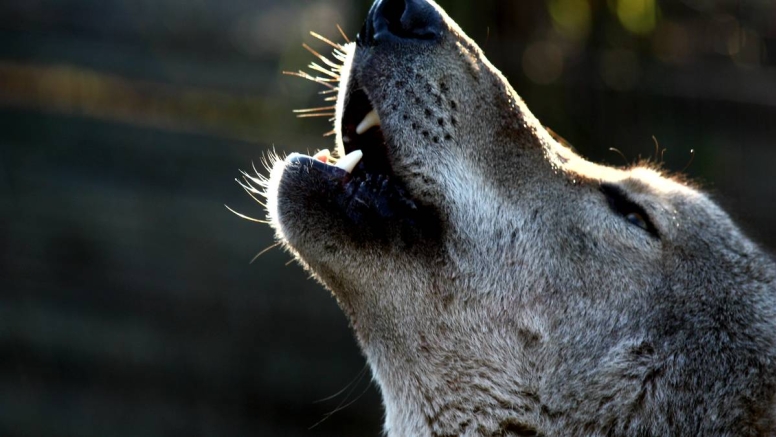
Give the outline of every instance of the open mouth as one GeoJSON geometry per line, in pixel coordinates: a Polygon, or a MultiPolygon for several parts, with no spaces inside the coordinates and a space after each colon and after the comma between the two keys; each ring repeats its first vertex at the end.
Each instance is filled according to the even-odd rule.
{"type": "Polygon", "coordinates": [[[328,149],[322,150],[312,156],[293,154],[289,157],[289,162],[298,162],[303,163],[312,160],[328,165],[325,168],[313,162],[316,168],[327,169],[335,175],[341,175],[349,180],[354,178],[359,179],[366,175],[375,176],[392,176],[393,172],[390,165],[389,150],[383,135],[380,117],[369,100],[365,91],[360,86],[355,79],[351,78],[346,85],[347,89],[337,98],[343,100],[341,113],[336,122],[336,132],[342,143],[341,156],[337,158],[333,157],[328,149]],[[334,169],[345,170],[346,176],[334,169]]]}
{"type": "Polygon", "coordinates": [[[345,99],[341,119],[337,121],[343,148],[346,156],[358,150],[362,151],[363,155],[358,169],[367,173],[392,176],[393,172],[390,163],[390,151],[383,134],[383,129],[379,115],[369,100],[366,93],[355,78],[351,77],[347,85],[348,89],[343,97],[345,99]]]}
{"type": "MultiPolygon", "coordinates": [[[[315,191],[314,195],[328,198],[328,203],[342,212],[353,222],[371,227],[386,219],[397,218],[408,219],[417,208],[414,201],[408,196],[403,184],[396,178],[392,163],[392,150],[383,134],[383,127],[378,112],[368,98],[367,93],[350,71],[342,74],[345,79],[338,97],[338,113],[335,130],[341,140],[338,156],[334,156],[327,150],[322,150],[313,155],[291,154],[286,160],[286,173],[306,173],[305,178],[309,180],[308,188],[315,191]]],[[[351,62],[345,62],[344,68],[350,67],[351,62]]],[[[350,61],[356,56],[352,51],[350,61]]]]}
{"type": "Polygon", "coordinates": [[[337,123],[342,144],[343,156],[337,158],[333,157],[328,149],[322,150],[312,156],[293,154],[288,157],[289,162],[310,163],[319,169],[330,171],[332,175],[339,175],[348,181],[355,179],[362,179],[366,176],[392,176],[393,172],[389,160],[389,149],[383,136],[380,118],[377,112],[373,107],[364,90],[353,82],[349,88],[353,91],[339,98],[345,99],[344,108],[340,119],[337,123]],[[327,165],[322,167],[319,163],[327,165]]]}

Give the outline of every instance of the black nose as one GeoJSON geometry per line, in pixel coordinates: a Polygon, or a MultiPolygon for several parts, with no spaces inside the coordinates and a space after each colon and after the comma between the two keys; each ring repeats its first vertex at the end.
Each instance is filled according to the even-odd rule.
{"type": "Polygon", "coordinates": [[[437,9],[425,0],[377,0],[373,5],[357,38],[358,45],[373,45],[378,42],[392,38],[424,40],[433,40],[440,37],[443,27],[443,18],[437,9]]]}

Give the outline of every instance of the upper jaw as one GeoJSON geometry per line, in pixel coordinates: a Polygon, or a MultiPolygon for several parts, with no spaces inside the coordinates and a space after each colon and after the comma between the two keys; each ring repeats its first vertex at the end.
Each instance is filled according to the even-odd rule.
{"type": "Polygon", "coordinates": [[[382,115],[380,105],[374,105],[370,93],[358,76],[359,64],[363,62],[363,50],[355,44],[350,44],[346,47],[347,57],[341,73],[335,123],[335,130],[337,134],[338,151],[342,157],[357,150],[363,151],[362,168],[368,168],[369,172],[386,175],[392,175],[393,171],[390,164],[391,151],[383,134],[382,115]]]}
{"type": "MultiPolygon", "coordinates": [[[[338,240],[340,246],[365,245],[376,240],[401,242],[400,247],[407,247],[428,236],[436,242],[441,237],[440,203],[424,197],[427,165],[418,166],[422,153],[413,122],[411,130],[407,114],[417,102],[406,102],[406,92],[395,92],[386,82],[393,78],[395,82],[407,74],[410,58],[403,55],[405,44],[416,45],[413,41],[390,41],[383,45],[367,44],[360,40],[337,48],[342,65],[337,71],[340,83],[336,106],[335,128],[337,149],[333,157],[325,153],[321,156],[291,155],[272,172],[269,193],[270,218],[278,231],[278,236],[305,258],[318,258],[320,246],[326,245],[316,235],[327,235],[329,241],[338,240]],[[330,165],[339,156],[339,168],[330,165]]],[[[430,47],[438,42],[424,39],[419,43],[430,47]]],[[[423,6],[423,1],[411,1],[412,5],[423,6]]]]}

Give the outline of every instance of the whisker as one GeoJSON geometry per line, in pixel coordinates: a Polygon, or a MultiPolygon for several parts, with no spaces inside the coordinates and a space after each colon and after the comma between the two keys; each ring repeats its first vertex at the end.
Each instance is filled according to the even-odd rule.
{"type": "Polygon", "coordinates": [[[319,403],[331,400],[337,397],[349,389],[352,385],[358,381],[360,381],[364,373],[368,368],[366,364],[351,381],[342,389],[336,393],[328,397],[314,401],[314,403],[319,403]]]}
{"type": "Polygon", "coordinates": [[[313,62],[308,67],[313,70],[316,71],[320,72],[337,80],[338,82],[340,79],[340,75],[337,73],[326,69],[318,64],[313,62]]]}
{"type": "Polygon", "coordinates": [[[690,167],[693,162],[695,158],[695,150],[693,149],[690,150],[691,157],[689,161],[685,167],[681,170],[681,173],[683,173],[690,167]]]}
{"type": "Polygon", "coordinates": [[[349,43],[351,42],[339,24],[336,25],[336,26],[340,33],[347,43],[349,43]]]}
{"type": "Polygon", "coordinates": [[[336,108],[336,106],[326,106],[328,107],[311,108],[305,109],[301,109],[293,110],[294,113],[304,113],[317,112],[327,110],[331,110],[336,108]]]}
{"type": "Polygon", "coordinates": [[[344,63],[346,61],[347,57],[348,56],[344,53],[336,49],[332,51],[332,56],[336,59],[344,63]]]}
{"type": "MultiPolygon", "coordinates": [[[[357,396],[353,400],[349,402],[345,403],[348,399],[357,386],[355,385],[349,390],[345,397],[334,410],[326,414],[323,419],[318,422],[309,428],[308,429],[312,429],[326,420],[338,412],[345,409],[359,400],[363,395],[367,393],[371,385],[371,382],[368,382],[365,389],[357,396]]],[[[358,382],[359,384],[363,376],[359,378],[358,382]]]]}
{"type": "Polygon", "coordinates": [[[320,40],[336,49],[341,48],[342,48],[342,45],[338,44],[335,43],[315,32],[311,31],[310,34],[314,37],[320,40]]]}
{"type": "Polygon", "coordinates": [[[323,137],[327,137],[329,136],[336,135],[336,130],[332,130],[323,134],[323,137]]]}
{"type": "Polygon", "coordinates": [[[299,118],[305,118],[324,117],[332,117],[336,115],[335,113],[311,113],[309,114],[300,114],[296,116],[299,118]]]}
{"type": "MultiPolygon", "coordinates": [[[[257,177],[250,175],[244,171],[240,170],[242,171],[240,171],[243,176],[244,180],[252,186],[254,184],[261,186],[266,186],[266,178],[262,176],[257,177]]],[[[254,165],[254,169],[255,171],[255,167],[254,165]]]]}
{"type": "Polygon", "coordinates": [[[338,70],[341,69],[342,65],[334,62],[330,60],[313,49],[308,45],[305,42],[301,45],[312,54],[331,67],[338,70]]]}
{"type": "Polygon", "coordinates": [[[266,204],[258,198],[257,199],[256,195],[260,195],[266,197],[265,193],[256,189],[246,180],[245,183],[237,179],[235,180],[246,192],[250,196],[258,203],[262,206],[268,208],[266,204]]]}
{"type": "MultiPolygon", "coordinates": [[[[252,167],[257,176],[250,176],[246,171],[241,171],[244,177],[248,177],[252,183],[251,186],[254,182],[258,186],[266,188],[268,184],[268,178],[259,173],[256,168],[255,163],[252,162],[252,167]]],[[[262,155],[261,162],[264,167],[266,171],[271,171],[272,166],[262,155]]],[[[259,192],[260,195],[265,196],[265,192],[259,192]]]]}
{"type": "MultiPolygon", "coordinates": [[[[267,206],[264,202],[260,201],[257,197],[246,189],[246,191],[252,199],[265,208],[267,208],[267,206]]],[[[244,187],[243,187],[244,189],[246,188],[244,187]]],[[[268,221],[267,223],[269,223],[268,221]]]]}
{"type": "Polygon", "coordinates": [[[253,264],[260,256],[266,253],[272,249],[277,247],[283,243],[279,242],[276,242],[278,243],[273,244],[261,251],[256,255],[252,258],[249,264],[253,264]]]}
{"type": "Polygon", "coordinates": [[[239,217],[244,219],[250,221],[263,224],[270,224],[270,222],[269,221],[261,220],[256,219],[239,213],[230,208],[228,205],[224,205],[228,210],[239,217]]]}
{"type": "Polygon", "coordinates": [[[336,89],[336,87],[328,82],[337,82],[335,81],[322,78],[314,77],[302,71],[296,72],[283,71],[283,74],[288,75],[300,77],[323,85],[331,89],[336,89]]]}
{"type": "Polygon", "coordinates": [[[258,203],[267,209],[267,205],[256,197],[255,197],[254,193],[258,194],[260,193],[259,191],[254,189],[253,187],[247,186],[241,182],[237,179],[235,179],[237,182],[249,195],[251,197],[258,203]]]}
{"type": "Polygon", "coordinates": [[[366,394],[371,387],[371,380],[366,386],[364,390],[355,398],[353,400],[331,412],[329,415],[330,416],[336,413],[345,409],[359,400],[366,394]]]}
{"type": "MultiPolygon", "coordinates": [[[[266,171],[271,171],[273,166],[273,164],[269,162],[271,161],[269,160],[276,161],[280,159],[269,156],[269,154],[265,156],[261,156],[261,162],[264,167],[266,171]]],[[[256,174],[260,174],[259,172],[256,168],[255,163],[252,162],[252,167],[254,171],[256,174]]],[[[263,182],[266,182],[266,177],[265,177],[263,182]]],[[[266,186],[266,184],[262,184],[262,186],[266,186]]]]}
{"type": "Polygon", "coordinates": [[[615,152],[621,156],[625,162],[625,166],[631,165],[630,164],[626,157],[619,149],[615,148],[609,148],[609,151],[614,152],[615,152]]]}
{"type": "Polygon", "coordinates": [[[249,181],[244,177],[245,182],[242,181],[236,178],[235,179],[235,180],[244,190],[250,194],[258,194],[261,192],[252,185],[251,185],[249,181]]]}

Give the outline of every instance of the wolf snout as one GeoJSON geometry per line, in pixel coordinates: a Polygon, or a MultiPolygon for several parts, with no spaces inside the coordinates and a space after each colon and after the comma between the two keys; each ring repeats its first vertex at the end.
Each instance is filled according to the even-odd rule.
{"type": "Polygon", "coordinates": [[[444,19],[436,6],[426,0],[377,0],[373,5],[358,36],[357,42],[361,45],[374,45],[380,42],[392,39],[415,40],[434,40],[439,38],[443,29],[444,19]]]}

